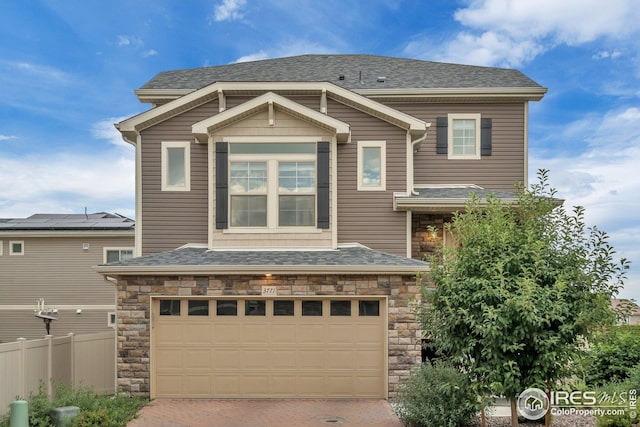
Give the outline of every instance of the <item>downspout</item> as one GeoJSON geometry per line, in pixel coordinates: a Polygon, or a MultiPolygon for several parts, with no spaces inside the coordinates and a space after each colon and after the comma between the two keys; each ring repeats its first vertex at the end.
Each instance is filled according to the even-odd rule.
{"type": "MultiPolygon", "coordinates": [[[[426,123],[426,128],[423,135],[418,138],[411,143],[413,153],[416,153],[419,149],[419,145],[426,140],[427,136],[427,131],[430,126],[430,123],[426,123]]],[[[412,187],[411,190],[411,195],[418,195],[418,194],[412,187]]]]}

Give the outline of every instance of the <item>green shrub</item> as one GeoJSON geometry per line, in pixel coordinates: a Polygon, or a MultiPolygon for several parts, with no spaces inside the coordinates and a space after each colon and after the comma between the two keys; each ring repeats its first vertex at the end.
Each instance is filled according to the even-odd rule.
{"type": "MultiPolygon", "coordinates": [[[[49,412],[53,407],[76,406],[80,408],[80,412],[74,421],[72,425],[78,427],[91,427],[95,426],[106,427],[119,427],[124,426],[135,417],[139,409],[146,404],[146,400],[141,398],[133,397],[123,394],[117,394],[113,396],[96,394],[90,387],[80,387],[72,389],[61,384],[53,384],[54,397],[51,401],[47,395],[46,385],[41,384],[38,393],[31,393],[28,399],[29,405],[29,427],[48,427],[52,426],[49,412]]],[[[0,417],[0,427],[9,427],[9,414],[0,417]]]]}
{"type": "Polygon", "coordinates": [[[457,370],[443,363],[439,363],[435,365],[426,364],[414,370],[408,380],[401,384],[396,401],[396,411],[399,417],[405,424],[417,427],[422,426],[454,427],[467,424],[475,418],[480,408],[470,385],[468,377],[457,370]]]}
{"type": "Polygon", "coordinates": [[[587,384],[598,386],[616,382],[622,382],[628,378],[631,370],[640,363],[640,326],[636,325],[613,326],[602,332],[591,344],[583,363],[587,384]]]}

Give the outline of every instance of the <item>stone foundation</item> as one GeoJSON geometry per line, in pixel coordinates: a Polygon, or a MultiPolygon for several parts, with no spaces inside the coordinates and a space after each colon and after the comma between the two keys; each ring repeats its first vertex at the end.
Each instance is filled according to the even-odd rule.
{"type": "Polygon", "coordinates": [[[261,295],[263,285],[278,286],[278,296],[388,295],[388,350],[389,398],[395,398],[398,383],[407,377],[412,367],[420,363],[421,353],[420,339],[421,333],[410,305],[411,297],[419,298],[420,290],[413,275],[307,275],[275,276],[254,275],[250,276],[123,276],[118,278],[117,336],[117,385],[119,390],[142,396],[150,396],[150,296],[228,296],[261,295]]]}

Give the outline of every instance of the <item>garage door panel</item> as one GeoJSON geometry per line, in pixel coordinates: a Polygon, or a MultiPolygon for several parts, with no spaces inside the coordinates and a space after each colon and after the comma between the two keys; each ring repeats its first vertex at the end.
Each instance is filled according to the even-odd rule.
{"type": "Polygon", "coordinates": [[[213,338],[213,342],[223,344],[237,344],[242,342],[242,337],[240,333],[241,329],[240,330],[241,325],[239,322],[227,323],[228,322],[222,323],[214,323],[213,338]]]}
{"type": "MultiPolygon", "coordinates": [[[[303,397],[308,398],[373,397],[378,398],[385,397],[386,385],[386,316],[358,316],[358,298],[351,300],[351,316],[331,315],[329,297],[322,298],[314,297],[313,300],[323,299],[323,316],[301,316],[302,298],[296,298],[295,314],[291,316],[274,316],[271,302],[267,301],[266,316],[244,316],[244,300],[238,299],[238,315],[218,316],[214,310],[207,316],[190,316],[184,311],[181,316],[158,316],[154,310],[152,359],[154,363],[152,377],[153,397],[218,398],[274,398],[303,397]]],[[[216,297],[212,297],[210,307],[216,307],[216,297]]],[[[381,299],[381,315],[387,307],[381,299]]]]}
{"type": "Polygon", "coordinates": [[[184,350],[183,355],[183,366],[185,370],[192,370],[194,369],[208,371],[210,367],[211,363],[211,350],[207,348],[203,349],[188,349],[184,350]]]}
{"type": "Polygon", "coordinates": [[[222,371],[226,369],[240,369],[242,365],[242,361],[240,357],[240,351],[232,349],[219,349],[217,350],[213,350],[213,356],[212,369],[218,371],[222,371]]]}
{"type": "Polygon", "coordinates": [[[211,332],[212,326],[210,323],[208,324],[188,322],[189,323],[184,323],[181,331],[182,335],[182,341],[183,345],[187,346],[194,345],[204,345],[209,346],[211,342],[211,332]]]}
{"type": "Polygon", "coordinates": [[[183,359],[183,352],[181,348],[161,348],[156,351],[156,368],[163,371],[166,370],[183,370],[183,365],[182,361],[183,359]]]}

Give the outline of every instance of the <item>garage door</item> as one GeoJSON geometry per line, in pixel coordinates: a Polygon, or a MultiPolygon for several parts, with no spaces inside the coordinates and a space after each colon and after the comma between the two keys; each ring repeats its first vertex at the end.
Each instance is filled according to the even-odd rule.
{"type": "Polygon", "coordinates": [[[350,299],[330,298],[298,299],[294,298],[256,299],[223,298],[219,299],[156,299],[152,302],[152,397],[213,398],[277,398],[281,397],[322,398],[356,397],[386,398],[386,299],[350,299]]]}

